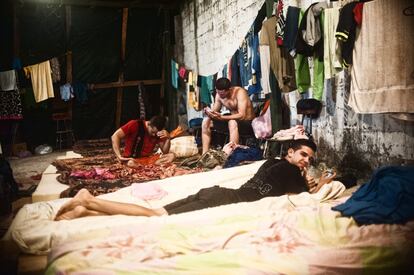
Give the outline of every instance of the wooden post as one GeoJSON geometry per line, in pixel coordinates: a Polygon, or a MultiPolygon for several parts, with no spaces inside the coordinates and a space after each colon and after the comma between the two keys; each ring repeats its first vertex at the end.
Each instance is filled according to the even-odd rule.
{"type": "Polygon", "coordinates": [[[71,27],[71,6],[67,5],[65,7],[65,26],[66,52],[66,82],[71,83],[72,83],[73,79],[72,74],[72,53],[68,48],[69,41],[70,37],[71,27]]]}
{"type": "Polygon", "coordinates": [[[168,126],[169,129],[173,129],[177,126],[178,122],[177,109],[177,93],[175,89],[173,89],[171,79],[171,65],[172,51],[170,42],[171,38],[170,28],[171,29],[170,23],[171,15],[171,11],[164,9],[164,25],[163,54],[164,58],[163,70],[165,84],[164,84],[166,96],[164,100],[167,104],[168,126]]]}
{"type": "MultiPolygon", "coordinates": [[[[121,67],[120,69],[118,82],[123,83],[124,81],[124,67],[125,63],[126,47],[127,26],[128,14],[128,8],[123,8],[122,26],[121,57],[121,67]]],[[[120,126],[120,123],[122,111],[122,106],[123,90],[122,86],[117,89],[117,97],[116,114],[115,123],[117,130],[120,126]]]]}

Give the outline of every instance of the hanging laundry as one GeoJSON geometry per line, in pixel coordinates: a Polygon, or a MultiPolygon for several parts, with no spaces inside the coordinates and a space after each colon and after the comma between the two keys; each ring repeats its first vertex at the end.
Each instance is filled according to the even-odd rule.
{"type": "Polygon", "coordinates": [[[18,90],[14,90],[12,91],[0,91],[0,120],[16,120],[23,119],[22,110],[22,105],[20,95],[18,90]]]}
{"type": "Polygon", "coordinates": [[[35,65],[24,67],[24,71],[27,78],[31,78],[33,89],[34,94],[36,102],[39,102],[54,97],[53,85],[52,83],[50,61],[46,61],[35,65]]]}
{"type": "Polygon", "coordinates": [[[138,114],[139,112],[139,118],[143,120],[147,119],[146,118],[146,112],[144,99],[145,89],[144,85],[141,82],[138,86],[138,103],[139,109],[138,114]]]}
{"type": "MultiPolygon", "coordinates": [[[[247,89],[248,91],[249,96],[253,94],[259,94],[262,90],[260,79],[261,79],[261,63],[259,49],[259,38],[257,33],[252,35],[252,42],[250,47],[251,55],[251,66],[252,78],[247,89]]],[[[263,95],[259,95],[260,98],[264,98],[264,93],[263,95]]]]}
{"type": "Polygon", "coordinates": [[[64,101],[68,101],[73,98],[74,98],[74,94],[73,89],[70,83],[63,84],[65,85],[60,86],[60,91],[61,99],[64,101]]]}
{"type": "Polygon", "coordinates": [[[283,13],[283,6],[284,8],[283,0],[279,0],[277,4],[276,15],[277,19],[276,30],[275,28],[276,33],[276,37],[277,45],[282,46],[283,44],[283,40],[285,25],[285,17],[283,13]]]}
{"type": "Polygon", "coordinates": [[[225,64],[222,69],[222,77],[227,77],[228,73],[227,69],[228,65],[226,64],[225,64]]]}
{"type": "Polygon", "coordinates": [[[362,17],[363,7],[364,3],[357,3],[354,8],[353,10],[354,18],[355,21],[358,26],[361,26],[362,22],[362,17]]]}
{"type": "Polygon", "coordinates": [[[60,65],[58,58],[55,57],[50,60],[51,71],[52,73],[52,82],[55,83],[60,81],[61,80],[61,76],[60,65]]]}
{"type": "Polygon", "coordinates": [[[212,103],[211,96],[211,92],[213,89],[213,76],[200,76],[199,74],[200,86],[200,100],[202,104],[210,105],[212,103]]]}
{"type": "Polygon", "coordinates": [[[184,68],[186,67],[182,66],[181,66],[178,72],[179,75],[181,79],[183,79],[184,82],[188,82],[188,75],[189,71],[184,68]]]}
{"type": "Polygon", "coordinates": [[[283,45],[287,50],[293,58],[296,54],[296,50],[295,48],[296,40],[298,32],[299,22],[300,8],[291,6],[288,7],[284,34],[283,41],[283,45]]]}
{"type": "Polygon", "coordinates": [[[178,63],[177,63],[173,60],[171,60],[171,79],[172,85],[176,90],[178,87],[178,75],[179,77],[178,70],[178,63]]]}
{"type": "Polygon", "coordinates": [[[77,101],[82,104],[86,104],[88,97],[87,90],[88,92],[88,85],[84,83],[76,82],[72,85],[73,89],[74,95],[77,101]]]}
{"type": "Polygon", "coordinates": [[[338,24],[340,11],[339,8],[324,9],[324,25],[323,29],[324,37],[324,73],[325,79],[329,79],[333,77],[342,70],[341,59],[340,46],[335,36],[335,32],[338,24]]]}
{"type": "Polygon", "coordinates": [[[402,0],[394,1],[379,0],[364,3],[362,27],[355,43],[353,65],[351,69],[351,91],[348,103],[356,113],[389,113],[393,112],[414,113],[414,79],[413,75],[414,69],[414,52],[412,46],[414,42],[414,16],[403,16],[404,9],[413,3],[409,0],[402,0]]]}
{"type": "Polygon", "coordinates": [[[309,30],[314,34],[309,34],[306,42],[304,38],[307,31],[308,23],[307,17],[314,17],[313,7],[317,7],[318,3],[317,3],[310,6],[304,13],[302,18],[300,16],[300,22],[298,31],[298,35],[296,43],[296,50],[297,54],[295,58],[296,78],[298,89],[301,93],[307,92],[311,84],[310,70],[308,57],[313,57],[313,76],[312,89],[313,97],[318,100],[322,99],[324,84],[323,50],[323,38],[317,32],[313,25],[318,24],[323,24],[324,14],[319,12],[319,8],[315,8],[316,12],[318,15],[317,23],[309,23],[309,30]],[[308,43],[317,43],[313,46],[309,45],[308,43]]]}
{"type": "MultiPolygon", "coordinates": [[[[260,35],[260,45],[268,45],[270,54],[270,63],[269,65],[273,72],[277,80],[278,85],[282,92],[288,92],[292,91],[296,89],[296,84],[294,64],[293,58],[287,52],[285,48],[277,46],[275,34],[276,21],[276,17],[272,17],[264,21],[260,35]]],[[[262,57],[261,62],[267,62],[267,60],[262,57]]]]}
{"type": "Polygon", "coordinates": [[[342,64],[345,68],[349,67],[352,63],[352,53],[356,37],[356,30],[357,24],[355,20],[353,11],[358,2],[353,2],[346,5],[342,8],[340,12],[339,19],[335,35],[337,39],[341,41],[340,45],[341,49],[342,64]]]}
{"type": "Polygon", "coordinates": [[[196,98],[195,85],[194,81],[193,72],[189,70],[188,79],[188,83],[186,83],[186,92],[187,102],[186,106],[187,114],[187,120],[189,123],[192,119],[196,119],[201,118],[202,120],[203,114],[198,108],[198,99],[196,98]]]}
{"type": "Polygon", "coordinates": [[[296,42],[296,52],[308,57],[316,55],[319,60],[323,61],[323,37],[322,30],[323,22],[322,24],[323,15],[322,10],[328,5],[324,2],[312,4],[304,13],[299,25],[298,34],[296,42]]]}
{"type": "Polygon", "coordinates": [[[12,67],[13,69],[18,70],[22,69],[21,61],[20,58],[16,57],[13,58],[12,67]]]}
{"type": "Polygon", "coordinates": [[[12,91],[17,89],[16,71],[14,70],[10,70],[6,71],[0,72],[0,91],[12,91]]]}
{"type": "Polygon", "coordinates": [[[267,0],[265,1],[266,5],[266,17],[269,18],[273,15],[274,6],[275,0],[267,0]]]}
{"type": "Polygon", "coordinates": [[[251,60],[249,57],[249,45],[250,37],[251,37],[253,33],[252,28],[250,28],[249,32],[243,40],[238,50],[239,52],[238,57],[239,61],[239,65],[240,77],[241,87],[248,87],[249,83],[249,81],[251,78],[251,60]]]}
{"type": "Polygon", "coordinates": [[[230,67],[231,65],[231,79],[229,78],[231,81],[231,85],[234,86],[241,86],[240,73],[239,67],[238,60],[239,51],[237,49],[231,58],[230,67]]]}
{"type": "Polygon", "coordinates": [[[267,45],[260,45],[259,48],[259,52],[261,60],[260,65],[261,63],[261,73],[262,75],[261,80],[261,84],[264,97],[270,93],[271,91],[269,80],[269,76],[270,70],[269,72],[270,64],[270,53],[269,46],[267,45]]]}

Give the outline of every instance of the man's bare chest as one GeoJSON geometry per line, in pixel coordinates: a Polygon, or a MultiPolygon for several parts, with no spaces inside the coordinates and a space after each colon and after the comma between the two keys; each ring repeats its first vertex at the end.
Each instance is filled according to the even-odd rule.
{"type": "Polygon", "coordinates": [[[237,100],[235,99],[226,99],[228,100],[223,100],[222,103],[227,109],[232,110],[237,110],[237,100]]]}

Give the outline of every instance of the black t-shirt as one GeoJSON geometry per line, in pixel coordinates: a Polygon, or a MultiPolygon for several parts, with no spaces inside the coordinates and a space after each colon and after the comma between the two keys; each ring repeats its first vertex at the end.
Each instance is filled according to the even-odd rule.
{"type": "Polygon", "coordinates": [[[284,159],[280,160],[276,159],[272,159],[265,162],[259,169],[256,174],[237,190],[240,197],[244,201],[251,201],[258,200],[265,197],[272,196],[280,196],[289,193],[300,193],[308,190],[308,188],[305,179],[302,175],[299,167],[295,166],[284,159]]]}

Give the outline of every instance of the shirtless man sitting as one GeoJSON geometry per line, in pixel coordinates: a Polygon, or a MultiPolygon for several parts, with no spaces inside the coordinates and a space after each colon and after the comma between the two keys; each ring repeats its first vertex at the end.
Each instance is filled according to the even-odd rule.
{"type": "Polygon", "coordinates": [[[213,120],[214,127],[219,128],[228,127],[229,133],[229,141],[238,144],[239,142],[239,129],[247,127],[251,127],[251,120],[255,117],[252,103],[246,90],[241,87],[236,86],[232,87],[229,79],[225,78],[221,78],[216,81],[216,92],[215,101],[212,109],[206,107],[204,111],[207,117],[203,119],[202,126],[202,153],[207,152],[210,146],[211,138],[211,130],[210,128],[213,120]],[[230,112],[230,115],[223,115],[219,112],[224,105],[230,112]]]}

